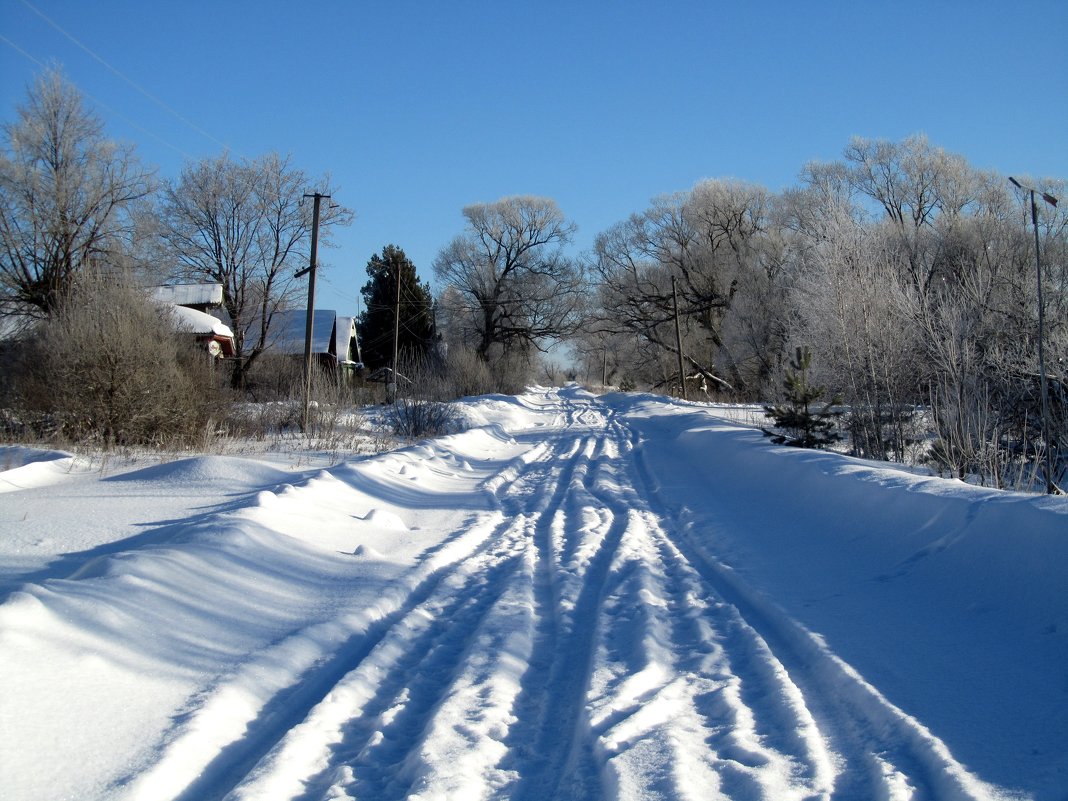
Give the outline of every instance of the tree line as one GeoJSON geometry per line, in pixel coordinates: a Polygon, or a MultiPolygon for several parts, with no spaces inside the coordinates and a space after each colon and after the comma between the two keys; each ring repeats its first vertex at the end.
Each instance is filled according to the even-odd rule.
{"type": "MultiPolygon", "coordinates": [[[[790,356],[805,351],[805,372],[842,405],[838,415],[854,454],[879,460],[934,461],[944,472],[962,478],[975,475],[1004,488],[1064,481],[1068,460],[1068,215],[1062,205],[1040,200],[1036,210],[1049,426],[1045,434],[1038,348],[1039,275],[1029,193],[1000,173],[979,169],[916,134],[899,142],[854,138],[837,161],[806,164],[796,184],[778,193],[740,180],[703,180],[687,191],[664,195],[597,235],[591,252],[573,258],[566,249],[576,228],[549,198],[515,197],[465,208],[466,231],[440,251],[433,267],[440,286],[439,313],[447,339],[494,363],[527,358],[553,340],[568,339],[580,362],[576,372],[589,382],[673,392],[707,400],[757,403],[782,401],[797,373],[790,356]],[[1040,476],[1048,454],[1053,476],[1040,476]]],[[[1024,178],[1054,200],[1065,193],[1064,180],[1024,178]]]]}
{"type": "MultiPolygon", "coordinates": [[[[84,105],[81,95],[56,69],[40,75],[13,122],[4,127],[4,150],[0,167],[0,309],[9,316],[46,318],[58,311],[80,277],[90,272],[134,276],[149,284],[181,280],[219,283],[223,289],[223,307],[234,334],[237,356],[233,363],[233,381],[237,387],[265,349],[272,314],[298,304],[302,289],[292,276],[306,255],[312,220],[311,206],[302,199],[311,186],[330,193],[329,176],[310,176],[276,153],[248,160],[225,154],[188,163],[175,180],[159,180],[152,169],[139,162],[132,147],[109,141],[98,116],[84,105]]],[[[331,205],[320,218],[320,237],[328,244],[333,227],[351,222],[352,210],[331,205]]]]}
{"type": "MultiPolygon", "coordinates": [[[[1043,456],[1039,370],[1037,359],[1038,280],[1028,194],[995,172],[980,170],[918,135],[899,142],[854,138],[837,161],[805,165],[797,185],[778,193],[736,180],[705,180],[686,192],[661,197],[598,236],[589,263],[598,294],[580,346],[588,364],[598,365],[604,353],[618,382],[666,386],[679,384],[673,313],[677,296],[686,379],[713,398],[747,401],[776,400],[796,347],[811,348],[813,375],[849,408],[845,420],[854,452],[867,457],[905,461],[933,430],[935,457],[954,476],[983,475],[1002,486],[1029,484],[1043,456]]],[[[1062,205],[1037,208],[1053,443],[1063,477],[1068,426],[1065,368],[1068,352],[1068,218],[1062,205]]],[[[1064,195],[1064,180],[1037,181],[1051,196],[1064,195]]]]}
{"type": "MultiPolygon", "coordinates": [[[[955,476],[982,475],[1002,486],[1025,486],[1045,456],[1037,353],[1038,282],[1028,194],[1000,174],[977,167],[915,135],[899,142],[854,138],[836,161],[804,164],[795,185],[778,192],[740,180],[704,179],[685,191],[663,195],[596,235],[591,252],[574,254],[575,223],[548,197],[514,196],[462,209],[463,228],[433,259],[436,297],[398,244],[387,245],[368,262],[360,328],[365,360],[371,368],[392,363],[396,329],[399,352],[419,374],[464,373],[456,392],[518,389],[545,368],[538,356],[556,342],[567,341],[576,358],[571,374],[589,381],[734,402],[781,402],[792,355],[805,348],[813,381],[842,399],[842,425],[856,454],[905,462],[924,451],[955,476]]],[[[328,175],[310,176],[276,153],[246,160],[226,154],[189,163],[174,180],[159,180],[129,149],[105,138],[101,122],[57,71],[41,75],[5,132],[0,174],[0,311],[47,320],[61,311],[81,275],[125,275],[147,283],[182,280],[219,282],[237,350],[229,376],[233,388],[245,387],[268,346],[272,318],[279,310],[301,307],[303,284],[292,277],[305,260],[312,216],[307,191],[335,192],[328,175]]],[[[1051,424],[1048,439],[1063,479],[1068,433],[1068,217],[1063,207],[1039,202],[1037,218],[1046,329],[1044,342],[1051,424]]],[[[320,219],[320,242],[354,219],[351,209],[330,205],[320,219]]],[[[1064,197],[1064,180],[1021,178],[1054,196],[1064,197]]]]}

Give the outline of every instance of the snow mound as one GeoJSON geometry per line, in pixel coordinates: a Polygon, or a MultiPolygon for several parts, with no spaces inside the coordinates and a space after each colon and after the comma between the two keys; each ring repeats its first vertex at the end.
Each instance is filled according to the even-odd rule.
{"type": "Polygon", "coordinates": [[[356,547],[353,552],[353,555],[371,559],[381,560],[386,557],[381,552],[370,546],[365,544],[361,544],[356,547]]]}
{"type": "Polygon", "coordinates": [[[72,457],[69,452],[54,450],[45,450],[21,446],[0,446],[0,473],[6,472],[31,463],[52,461],[72,457]]]}
{"type": "Polygon", "coordinates": [[[45,486],[61,481],[74,470],[76,459],[73,455],[62,451],[40,450],[30,448],[7,446],[0,449],[0,467],[8,468],[0,471],[0,493],[45,486]]]}
{"type": "Polygon", "coordinates": [[[373,524],[376,528],[400,531],[407,531],[408,527],[400,517],[394,513],[373,507],[365,516],[356,518],[367,523],[373,524]]]}
{"type": "Polygon", "coordinates": [[[106,480],[116,482],[137,481],[184,484],[217,484],[238,488],[243,488],[276,484],[292,478],[291,473],[263,462],[234,457],[212,456],[197,456],[157,465],[110,477],[106,480]]]}

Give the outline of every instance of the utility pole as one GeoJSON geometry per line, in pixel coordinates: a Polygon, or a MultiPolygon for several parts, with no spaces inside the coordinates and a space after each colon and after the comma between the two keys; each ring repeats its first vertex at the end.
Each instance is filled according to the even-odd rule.
{"type": "Polygon", "coordinates": [[[674,275],[672,277],[672,285],[675,329],[677,350],[679,379],[682,399],[687,401],[687,393],[685,383],[683,356],[677,294],[676,279],[674,275]]]}
{"type": "Polygon", "coordinates": [[[311,239],[311,247],[309,267],[297,273],[295,277],[299,278],[305,274],[309,274],[309,280],[304,355],[304,385],[301,430],[306,433],[308,429],[312,376],[312,352],[315,282],[317,263],[317,243],[321,200],[332,196],[317,193],[303,194],[304,198],[313,197],[313,217],[311,239]]]}
{"type": "MultiPolygon", "coordinates": [[[[1036,260],[1038,316],[1037,351],[1039,364],[1043,438],[1044,446],[1044,465],[1047,494],[1057,494],[1059,489],[1054,482],[1049,424],[1048,391],[1044,352],[1044,308],[1042,288],[1042,272],[1039,246],[1040,241],[1037,216],[1036,189],[1020,183],[1010,175],[1009,179],[1012,184],[1030,194],[1031,217],[1034,233],[1036,260]]],[[[1058,199],[1047,192],[1039,192],[1046,203],[1054,207],[1058,205],[1058,199]]]]}
{"type": "Polygon", "coordinates": [[[401,265],[398,260],[395,269],[396,284],[395,305],[395,321],[393,343],[392,366],[392,374],[391,379],[387,386],[387,403],[395,403],[397,394],[398,382],[399,333],[400,325],[401,274],[401,265]]]}
{"type": "Polygon", "coordinates": [[[356,306],[357,312],[356,316],[357,324],[356,346],[357,350],[357,361],[360,365],[360,369],[363,370],[363,362],[360,341],[362,337],[362,325],[360,321],[362,317],[361,300],[360,293],[357,291],[356,298],[356,306]]]}

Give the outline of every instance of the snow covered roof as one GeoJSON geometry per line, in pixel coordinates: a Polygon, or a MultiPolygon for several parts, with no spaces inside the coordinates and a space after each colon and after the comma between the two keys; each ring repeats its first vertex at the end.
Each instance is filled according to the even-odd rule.
{"type": "Polygon", "coordinates": [[[181,284],[162,286],[153,288],[152,293],[155,300],[164,303],[169,303],[184,306],[218,306],[222,304],[223,298],[223,289],[221,284],[213,283],[203,284],[181,284]]]}
{"type": "MultiPolygon", "coordinates": [[[[307,314],[306,310],[277,311],[271,318],[268,336],[268,347],[271,352],[289,355],[300,355],[304,354],[307,314]]],[[[312,352],[320,354],[337,353],[333,349],[333,342],[336,314],[335,310],[316,310],[313,314],[313,331],[312,352]]]]}
{"type": "Polygon", "coordinates": [[[334,352],[340,362],[347,362],[351,363],[359,361],[357,353],[350,353],[350,347],[357,334],[356,323],[356,318],[347,316],[338,316],[335,321],[334,352]]]}
{"type": "Polygon", "coordinates": [[[233,331],[223,322],[207,313],[183,306],[175,305],[171,308],[172,317],[175,321],[175,327],[177,331],[199,334],[221,336],[233,338],[233,331]]]}

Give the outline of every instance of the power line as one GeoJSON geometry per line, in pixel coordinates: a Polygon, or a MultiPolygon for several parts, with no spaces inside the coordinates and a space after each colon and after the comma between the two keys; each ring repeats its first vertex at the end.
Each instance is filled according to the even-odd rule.
{"type": "MultiPolygon", "coordinates": [[[[79,92],[94,103],[94,105],[104,109],[112,115],[144,134],[178,153],[188,160],[194,160],[192,156],[179,147],[159,136],[103,102],[96,97],[84,91],[79,88],[79,92]]],[[[20,47],[14,42],[0,34],[0,40],[45,71],[49,66],[20,47]]]]}
{"type": "Polygon", "coordinates": [[[89,55],[139,92],[195,131],[219,145],[225,149],[229,149],[228,145],[215,137],[182,115],[163,101],[145,89],[108,62],[38,9],[27,0],[20,0],[26,7],[89,55]]]}
{"type": "Polygon", "coordinates": [[[42,68],[46,68],[46,65],[38,59],[23,49],[6,37],[0,34],[0,39],[26,58],[42,68]]]}

